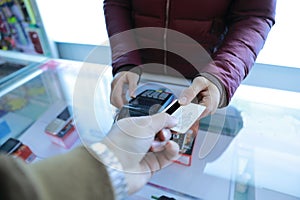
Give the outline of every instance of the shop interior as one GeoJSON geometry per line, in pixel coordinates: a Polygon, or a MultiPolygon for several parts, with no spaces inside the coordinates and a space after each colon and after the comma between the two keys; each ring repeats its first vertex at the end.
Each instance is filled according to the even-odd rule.
{"type": "MultiPolygon", "coordinates": [[[[26,153],[20,153],[19,157],[29,164],[57,155],[65,153],[83,144],[90,144],[101,139],[110,129],[116,117],[117,109],[110,104],[111,82],[113,78],[111,66],[111,52],[105,27],[102,5],[102,1],[88,0],[84,3],[77,1],[56,0],[52,1],[32,0],[0,1],[0,31],[1,35],[0,52],[0,144],[7,153],[13,154],[12,145],[23,145],[28,148],[26,153]],[[61,127],[54,127],[53,123],[57,118],[64,123],[61,127]],[[18,2],[19,13],[15,11],[14,2],[18,2]],[[62,137],[52,134],[59,130],[59,134],[66,134],[62,137]]],[[[132,200],[139,199],[154,199],[163,196],[181,200],[197,199],[218,200],[263,200],[267,199],[278,200],[300,200],[300,63],[298,54],[300,28],[296,26],[300,14],[297,10],[299,3],[295,0],[277,0],[276,23],[270,33],[266,43],[251,71],[236,92],[228,106],[217,110],[215,114],[201,119],[197,134],[173,139],[182,145],[180,160],[157,172],[142,189],[128,198],[132,200]]],[[[182,88],[188,87],[188,83],[180,78],[155,75],[146,73],[141,76],[139,92],[148,89],[158,90],[163,87],[178,96],[182,88]]]]}

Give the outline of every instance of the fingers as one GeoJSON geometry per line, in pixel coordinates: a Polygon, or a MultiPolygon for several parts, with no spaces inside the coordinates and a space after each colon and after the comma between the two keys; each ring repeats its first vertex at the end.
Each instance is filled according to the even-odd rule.
{"type": "Polygon", "coordinates": [[[131,97],[135,97],[135,91],[137,87],[137,85],[139,81],[139,75],[135,73],[129,73],[127,77],[127,81],[129,84],[129,86],[128,91],[131,97]]]}
{"type": "Polygon", "coordinates": [[[158,152],[163,150],[165,145],[166,145],[166,144],[171,138],[172,134],[170,130],[168,129],[163,129],[157,133],[155,138],[157,138],[152,142],[151,146],[150,151],[154,152],[158,152]]]}
{"type": "Polygon", "coordinates": [[[179,155],[179,148],[178,144],[172,141],[171,141],[167,143],[166,143],[163,151],[157,153],[149,152],[138,162],[136,162],[132,164],[134,162],[135,158],[134,158],[130,160],[126,159],[126,164],[131,163],[131,167],[125,167],[127,166],[123,164],[123,168],[125,168],[126,181],[127,181],[129,188],[129,194],[131,194],[135,192],[141,188],[151,177],[151,176],[154,172],[163,168],[172,163],[172,161],[176,159],[179,155]]]}
{"type": "Polygon", "coordinates": [[[111,91],[110,100],[112,104],[118,108],[121,108],[126,102],[126,95],[128,89],[128,91],[130,96],[133,97],[135,96],[134,93],[137,87],[137,86],[139,79],[139,75],[135,73],[125,71],[127,72],[119,72],[114,78],[111,85],[111,91]]]}
{"type": "Polygon", "coordinates": [[[166,143],[163,150],[159,152],[148,152],[145,156],[141,163],[143,165],[147,165],[149,169],[152,173],[161,169],[172,163],[172,161],[177,159],[179,155],[179,148],[178,144],[173,141],[170,141],[166,143]]]}
{"type": "Polygon", "coordinates": [[[220,99],[220,94],[219,90],[214,84],[210,84],[207,91],[202,92],[198,95],[200,95],[200,104],[204,105],[206,108],[202,114],[201,113],[201,118],[207,116],[207,115],[215,113],[218,107],[220,99]]]}
{"type": "Polygon", "coordinates": [[[178,158],[179,154],[179,146],[176,142],[172,141],[169,141],[165,146],[165,150],[160,152],[156,153],[161,167],[165,167],[166,166],[172,161],[178,158]]]}
{"type": "Polygon", "coordinates": [[[110,132],[107,137],[120,149],[123,149],[124,151],[141,154],[146,153],[150,148],[154,139],[156,134],[161,130],[165,128],[169,128],[174,126],[177,124],[177,120],[169,115],[165,113],[160,113],[153,116],[133,117],[121,119],[114,124],[110,132]]]}
{"type": "Polygon", "coordinates": [[[171,131],[169,130],[171,129],[161,129],[163,130],[159,131],[156,135],[157,140],[160,141],[166,141],[170,139],[172,135],[171,131]]]}
{"type": "Polygon", "coordinates": [[[183,105],[185,105],[191,102],[196,97],[197,97],[199,101],[198,103],[206,107],[206,108],[202,114],[201,114],[200,118],[202,118],[206,116],[215,112],[218,107],[220,99],[220,92],[218,88],[211,82],[204,77],[198,76],[200,77],[195,78],[190,87],[189,87],[182,91],[182,92],[179,98],[179,103],[183,105]]]}
{"type": "Polygon", "coordinates": [[[150,150],[152,152],[159,152],[164,150],[165,146],[167,143],[167,141],[156,141],[156,140],[152,142],[150,150]]]}
{"type": "Polygon", "coordinates": [[[164,113],[159,113],[151,116],[133,117],[131,117],[122,119],[116,122],[116,124],[120,130],[127,135],[130,135],[131,137],[138,138],[147,138],[153,140],[155,135],[161,130],[165,128],[169,129],[170,128],[175,126],[178,122],[176,118],[169,115],[170,114],[164,113]]]}
{"type": "Polygon", "coordinates": [[[115,77],[111,85],[111,93],[110,98],[111,104],[118,108],[121,108],[125,103],[125,94],[123,90],[125,82],[124,77],[121,77],[125,75],[120,74],[120,75],[115,77]]]}
{"type": "Polygon", "coordinates": [[[152,124],[152,128],[155,133],[157,133],[161,130],[165,131],[168,133],[165,133],[164,137],[169,137],[166,135],[169,135],[169,132],[166,131],[168,130],[162,130],[165,129],[169,129],[177,125],[178,121],[176,118],[166,113],[159,113],[151,116],[152,124]]]}
{"type": "Polygon", "coordinates": [[[121,94],[121,92],[122,90],[116,88],[112,91],[110,101],[111,99],[111,104],[120,109],[121,108],[124,106],[125,102],[125,96],[121,94]]]}
{"type": "Polygon", "coordinates": [[[206,107],[205,110],[201,113],[200,118],[202,118],[208,116],[210,114],[211,114],[215,113],[218,106],[218,102],[220,101],[215,101],[214,99],[218,98],[216,97],[208,96],[204,96],[201,101],[200,104],[205,106],[206,107]]]}
{"type": "MultiPolygon", "coordinates": [[[[152,116],[136,117],[125,118],[120,120],[115,123],[110,131],[106,137],[101,141],[105,144],[113,151],[120,161],[126,168],[133,167],[134,165],[142,160],[151,147],[152,143],[154,140],[156,134],[161,130],[165,128],[169,128],[174,126],[177,124],[177,120],[169,115],[165,113],[160,113],[152,116]]],[[[164,139],[163,143],[159,145],[165,146],[166,142],[170,137],[170,131],[162,131],[161,135],[162,134],[166,134],[163,137],[159,135],[159,138],[164,139]]],[[[163,148],[161,147],[155,151],[163,150],[163,148]]]]}
{"type": "Polygon", "coordinates": [[[148,169],[140,169],[142,170],[137,170],[132,172],[126,173],[125,173],[127,185],[128,185],[128,194],[130,195],[138,191],[148,182],[151,177],[151,171],[148,169]]]}
{"type": "Polygon", "coordinates": [[[180,95],[179,99],[179,103],[183,105],[187,105],[189,103],[203,90],[208,87],[208,84],[207,79],[206,79],[203,77],[196,77],[189,88],[184,89],[180,95]]]}

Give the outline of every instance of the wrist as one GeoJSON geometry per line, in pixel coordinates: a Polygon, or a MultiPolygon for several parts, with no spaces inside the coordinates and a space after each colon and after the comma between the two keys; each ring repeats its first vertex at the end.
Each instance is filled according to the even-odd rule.
{"type": "Polygon", "coordinates": [[[118,199],[123,199],[127,196],[128,192],[128,189],[125,177],[122,166],[118,159],[105,143],[99,143],[101,142],[90,145],[89,148],[91,152],[106,168],[107,173],[110,179],[110,182],[112,186],[112,188],[114,192],[115,199],[120,200],[118,199]]]}
{"type": "Polygon", "coordinates": [[[139,75],[140,77],[142,73],[142,71],[141,67],[139,67],[135,65],[127,64],[129,65],[124,65],[120,67],[115,71],[114,75],[118,74],[116,73],[127,71],[135,73],[139,75]]]}

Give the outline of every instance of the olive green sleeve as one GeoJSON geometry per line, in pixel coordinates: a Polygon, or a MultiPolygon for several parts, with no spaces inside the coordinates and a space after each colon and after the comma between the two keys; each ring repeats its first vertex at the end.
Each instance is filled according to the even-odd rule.
{"type": "Polygon", "coordinates": [[[34,185],[31,180],[30,180],[26,171],[23,167],[26,165],[23,161],[19,160],[7,155],[1,154],[0,157],[0,199],[11,200],[20,200],[18,199],[27,200],[34,200],[39,199],[37,191],[35,189],[34,185]]]}
{"type": "MultiPolygon", "coordinates": [[[[79,147],[67,153],[40,161],[30,165],[20,162],[16,162],[10,165],[15,166],[14,171],[7,169],[8,176],[9,180],[15,173],[24,175],[20,178],[24,180],[16,179],[15,182],[22,187],[31,192],[30,194],[35,195],[37,199],[46,200],[60,199],[69,200],[80,200],[87,199],[91,200],[98,199],[113,199],[113,192],[106,169],[102,164],[93,157],[91,155],[84,147],[79,147]]],[[[27,199],[25,198],[14,198],[17,199],[27,199]]],[[[35,198],[26,198],[31,200],[35,198]]]]}

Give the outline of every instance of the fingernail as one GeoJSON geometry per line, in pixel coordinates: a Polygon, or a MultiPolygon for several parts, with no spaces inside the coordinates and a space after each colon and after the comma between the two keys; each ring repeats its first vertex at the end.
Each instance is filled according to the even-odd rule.
{"type": "Polygon", "coordinates": [[[180,105],[181,104],[185,104],[187,102],[187,98],[185,97],[181,97],[179,100],[180,105]]]}
{"type": "Polygon", "coordinates": [[[130,96],[133,98],[137,97],[136,96],[134,91],[130,93],[130,96]]]}
{"type": "Polygon", "coordinates": [[[152,148],[158,148],[162,147],[167,143],[165,142],[153,141],[151,145],[152,148]]]}
{"type": "Polygon", "coordinates": [[[166,141],[167,141],[171,138],[171,134],[170,130],[164,129],[163,128],[162,132],[164,136],[165,140],[166,141]]]}

